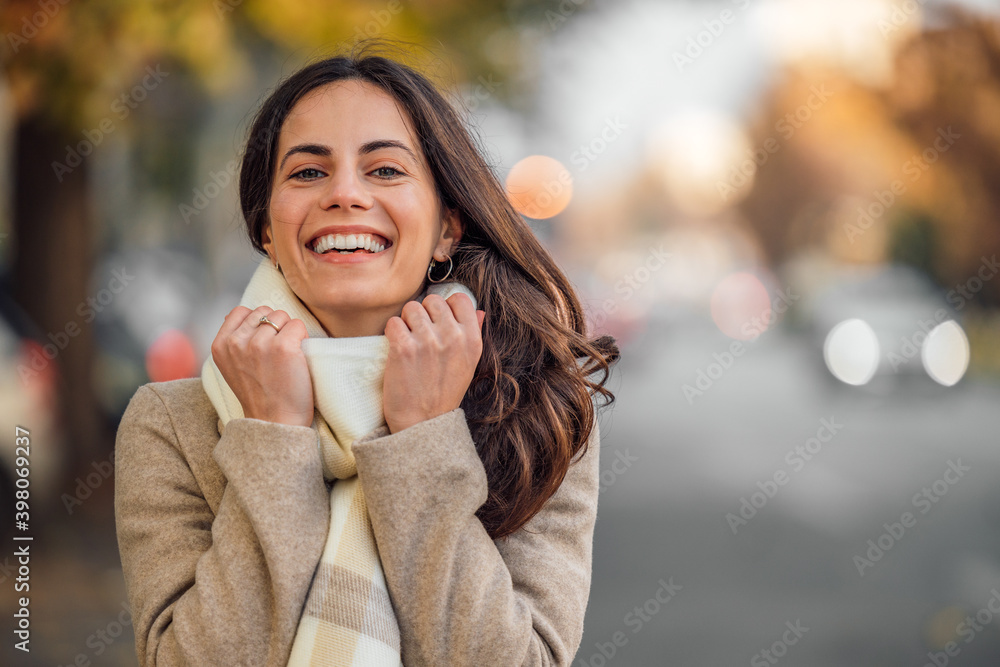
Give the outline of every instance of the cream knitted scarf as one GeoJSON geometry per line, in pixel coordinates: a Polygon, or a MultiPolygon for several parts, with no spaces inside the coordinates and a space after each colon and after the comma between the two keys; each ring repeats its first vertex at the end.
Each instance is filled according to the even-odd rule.
{"type": "MultiPolygon", "coordinates": [[[[317,431],[324,478],[334,482],[330,494],[330,524],[324,550],[316,570],[296,632],[288,665],[387,666],[401,666],[399,629],[385,581],[352,450],[352,443],[385,423],[382,408],[382,388],[389,341],[384,335],[330,339],[316,318],[293,293],[281,273],[265,259],[258,266],[239,303],[251,310],[264,304],[305,322],[309,337],[301,342],[313,382],[315,415],[312,427],[317,431]]],[[[201,379],[206,392],[224,425],[230,420],[245,417],[241,406],[210,355],[203,366],[201,379]]],[[[467,293],[477,303],[470,290],[459,282],[429,283],[425,294],[434,292],[446,298],[458,290],[467,293]]]]}

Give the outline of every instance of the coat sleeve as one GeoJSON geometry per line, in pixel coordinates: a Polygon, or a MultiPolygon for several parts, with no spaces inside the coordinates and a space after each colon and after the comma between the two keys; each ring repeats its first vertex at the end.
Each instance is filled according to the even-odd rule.
{"type": "Polygon", "coordinates": [[[241,418],[228,422],[212,453],[227,481],[216,512],[211,510],[182,452],[174,422],[185,415],[171,414],[157,392],[147,385],[138,390],[124,413],[116,438],[115,512],[118,541],[135,634],[138,661],[141,666],[214,665],[285,665],[314,569],[320,558],[329,520],[329,508],[314,429],[241,418]]]}
{"type": "Polygon", "coordinates": [[[493,541],[475,514],[487,499],[487,476],[470,434],[463,410],[459,408],[390,435],[384,426],[354,443],[353,448],[382,563],[401,632],[403,660],[407,667],[430,666],[498,665],[505,667],[570,665],[582,639],[583,622],[590,591],[593,538],[599,487],[599,431],[596,420],[585,455],[573,461],[559,489],[527,525],[505,539],[493,541]]]}

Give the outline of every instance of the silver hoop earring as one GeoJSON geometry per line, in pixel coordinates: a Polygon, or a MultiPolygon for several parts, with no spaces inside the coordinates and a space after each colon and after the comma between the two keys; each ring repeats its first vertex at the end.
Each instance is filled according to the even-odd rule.
{"type": "Polygon", "coordinates": [[[450,255],[447,257],[449,265],[446,274],[442,277],[436,280],[431,277],[431,271],[438,263],[432,258],[429,266],[427,272],[427,277],[430,282],[435,283],[439,283],[447,279],[450,275],[452,271],[453,267],[453,261],[450,255]]]}

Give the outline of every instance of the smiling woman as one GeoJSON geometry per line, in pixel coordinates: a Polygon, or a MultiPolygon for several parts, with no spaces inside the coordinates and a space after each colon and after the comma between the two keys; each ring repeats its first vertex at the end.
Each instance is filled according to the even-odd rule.
{"type": "Polygon", "coordinates": [[[330,336],[381,335],[389,318],[399,313],[400,305],[418,297],[430,254],[443,263],[461,237],[461,224],[455,210],[444,215],[431,171],[410,126],[391,95],[365,81],[346,79],[320,86],[305,94],[290,112],[279,136],[277,152],[281,157],[271,189],[269,225],[264,231],[264,248],[279,266],[292,289],[308,304],[330,336]],[[318,240],[328,249],[366,248],[360,251],[319,253],[314,245],[318,240]],[[384,249],[374,252],[367,248],[373,240],[384,249]]]}
{"type": "Polygon", "coordinates": [[[592,544],[599,488],[597,394],[609,405],[615,398],[604,386],[619,352],[612,337],[589,338],[580,302],[566,278],[512,206],[454,110],[424,76],[395,60],[363,53],[315,62],[286,79],[262,105],[251,129],[240,173],[240,199],[249,237],[264,259],[218,332],[200,379],[148,384],[138,389],[122,419],[117,438],[115,507],[119,542],[140,665],[570,665],[579,646],[590,589],[592,544]]]}

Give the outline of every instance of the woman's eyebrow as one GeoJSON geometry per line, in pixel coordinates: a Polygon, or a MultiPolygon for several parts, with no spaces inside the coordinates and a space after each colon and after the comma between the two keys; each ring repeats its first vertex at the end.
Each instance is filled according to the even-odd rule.
{"type": "Polygon", "coordinates": [[[413,151],[404,143],[400,141],[391,139],[380,139],[364,143],[360,148],[359,153],[363,155],[385,148],[397,148],[402,150],[407,153],[414,162],[419,162],[413,151]]]}
{"type": "Polygon", "coordinates": [[[279,172],[289,157],[298,153],[305,153],[322,157],[329,157],[332,153],[331,149],[324,145],[307,143],[293,146],[285,153],[279,165],[279,172]]]}
{"type": "MultiPolygon", "coordinates": [[[[379,139],[363,143],[359,150],[359,154],[364,155],[385,148],[395,148],[403,150],[414,162],[419,162],[418,158],[410,148],[403,142],[392,139],[379,139]]],[[[304,153],[324,157],[329,157],[333,154],[329,147],[321,144],[306,143],[293,146],[286,151],[279,165],[279,171],[283,166],[289,157],[298,153],[304,153]]]]}

